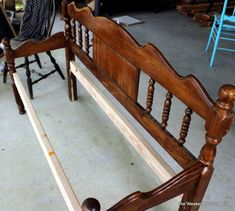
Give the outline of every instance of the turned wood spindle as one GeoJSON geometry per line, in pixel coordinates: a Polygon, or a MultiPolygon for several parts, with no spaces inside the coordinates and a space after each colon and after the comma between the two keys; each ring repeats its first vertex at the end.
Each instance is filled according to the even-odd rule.
{"type": "Polygon", "coordinates": [[[169,91],[166,95],[166,99],[164,103],[163,113],[162,114],[162,119],[161,126],[164,130],[166,128],[168,124],[167,124],[169,117],[171,107],[172,101],[171,101],[173,96],[169,91]]]}
{"type": "Polygon", "coordinates": [[[191,118],[192,110],[189,108],[188,107],[185,111],[185,116],[184,116],[181,128],[180,134],[180,138],[178,140],[179,144],[182,145],[185,143],[185,140],[187,136],[189,127],[190,126],[191,118]]]}
{"type": "Polygon", "coordinates": [[[89,54],[89,31],[86,27],[85,29],[85,51],[88,56],[89,54]]]}
{"type": "Polygon", "coordinates": [[[150,78],[149,83],[147,95],[146,108],[146,113],[149,114],[151,113],[152,109],[153,100],[154,90],[154,86],[155,82],[154,80],[150,78]]]}
{"type": "Polygon", "coordinates": [[[76,23],[75,19],[72,19],[72,23],[71,32],[72,40],[75,44],[76,42],[76,23]]]}
{"type": "Polygon", "coordinates": [[[83,43],[82,31],[83,32],[81,23],[78,23],[78,45],[81,49],[83,46],[82,42],[83,43]]]}
{"type": "Polygon", "coordinates": [[[100,211],[101,206],[100,205],[99,201],[97,199],[93,198],[89,198],[85,200],[82,204],[82,211],[100,211]]]}

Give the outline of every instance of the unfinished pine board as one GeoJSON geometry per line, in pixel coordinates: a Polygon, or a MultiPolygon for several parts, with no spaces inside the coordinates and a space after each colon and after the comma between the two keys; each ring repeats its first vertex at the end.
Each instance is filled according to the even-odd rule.
{"type": "Polygon", "coordinates": [[[73,73],[83,86],[94,99],[124,136],[142,157],[145,161],[152,169],[154,172],[162,182],[165,182],[171,178],[176,174],[174,171],[163,159],[151,146],[143,137],[126,119],[112,104],[107,98],[107,97],[102,94],[96,86],[91,80],[81,69],[73,60],[70,64],[71,72],[73,73]]]}
{"type": "Polygon", "coordinates": [[[32,125],[39,142],[46,158],[53,174],[61,192],[68,208],[71,211],[82,211],[81,205],[80,205],[76,196],[70,184],[60,163],[55,152],[52,147],[46,133],[45,132],[39,119],[38,118],[36,113],[27,95],[20,79],[17,73],[13,74],[15,84],[20,95],[24,105],[27,113],[32,125]]]}

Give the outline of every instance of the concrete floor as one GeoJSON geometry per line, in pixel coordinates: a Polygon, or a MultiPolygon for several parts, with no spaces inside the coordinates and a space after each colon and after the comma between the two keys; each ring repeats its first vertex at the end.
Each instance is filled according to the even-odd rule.
{"type": "MultiPolygon", "coordinates": [[[[126,195],[137,190],[146,191],[153,189],[160,183],[151,170],[125,140],[125,139],[81,86],[78,86],[79,100],[75,102],[69,102],[67,95],[67,88],[66,81],[62,81],[56,73],[48,79],[41,82],[34,86],[34,92],[35,98],[32,102],[44,127],[76,193],[81,202],[88,197],[95,197],[99,199],[104,210],[126,195]]],[[[0,211],[24,210],[49,211],[63,211],[67,209],[35,136],[27,115],[18,115],[11,90],[10,81],[5,84],[0,83],[0,108],[1,112],[0,137],[0,211]]],[[[127,27],[128,31],[142,44],[148,41],[153,43],[160,49],[171,64],[181,75],[193,74],[199,78],[213,99],[217,99],[217,92],[220,86],[226,83],[235,84],[235,66],[233,54],[229,53],[218,53],[214,68],[209,68],[210,53],[205,53],[204,50],[210,29],[201,27],[190,18],[182,16],[174,10],[159,13],[131,13],[130,15],[144,21],[144,23],[127,27]]],[[[235,172],[234,166],[235,128],[234,123],[230,131],[218,148],[214,174],[205,196],[201,210],[230,211],[235,209],[235,183],[233,179],[235,172]]],[[[192,127],[189,133],[187,145],[196,155],[204,142],[204,126],[202,120],[194,114],[192,121],[192,127]]],[[[185,107],[181,105],[174,99],[172,116],[168,127],[173,134],[178,134],[185,107]]],[[[123,109],[117,102],[108,95],[113,102],[148,140],[152,143],[154,142],[123,109]]],[[[64,59],[64,50],[58,50],[53,53],[65,74],[64,59]]],[[[161,205],[159,210],[176,210],[177,201],[170,201],[169,203],[161,205]]],[[[140,89],[145,93],[148,78],[142,74],[140,89]]],[[[45,55],[40,55],[43,65],[43,71],[51,67],[45,55]]],[[[160,152],[177,172],[179,168],[161,149],[160,152]]],[[[164,94],[160,87],[156,87],[157,96],[156,103],[163,102],[159,100],[164,94]]],[[[63,23],[58,19],[54,31],[63,30],[63,23]]],[[[26,88],[24,72],[18,71],[24,83],[26,88]]],[[[161,110],[161,106],[153,111],[156,116],[161,110]]],[[[139,102],[144,103],[144,99],[140,96],[139,102]]],[[[159,151],[158,146],[153,146],[159,151]]]]}

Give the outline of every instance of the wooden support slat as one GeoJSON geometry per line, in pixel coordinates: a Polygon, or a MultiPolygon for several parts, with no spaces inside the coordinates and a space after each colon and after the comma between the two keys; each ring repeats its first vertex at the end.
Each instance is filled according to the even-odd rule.
{"type": "Polygon", "coordinates": [[[17,73],[14,73],[13,75],[16,86],[23,102],[29,118],[42,149],[50,167],[53,174],[62,194],[67,205],[70,211],[82,211],[81,205],[79,203],[73,190],[58,159],[56,154],[51,145],[47,136],[45,132],[29,99],[27,95],[20,79],[17,73]]]}
{"type": "Polygon", "coordinates": [[[166,181],[173,177],[175,174],[174,170],[166,163],[160,155],[156,153],[156,152],[150,145],[141,135],[126,119],[112,104],[97,88],[96,86],[73,60],[70,64],[71,71],[77,78],[84,87],[97,103],[103,110],[115,125],[123,134],[130,143],[138,152],[157,175],[162,182],[166,181]]]}

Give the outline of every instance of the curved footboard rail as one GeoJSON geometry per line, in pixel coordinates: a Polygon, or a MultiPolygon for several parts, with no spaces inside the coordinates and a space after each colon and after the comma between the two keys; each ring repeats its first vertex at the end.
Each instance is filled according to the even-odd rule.
{"type": "MultiPolygon", "coordinates": [[[[142,192],[138,191],[131,194],[127,196],[106,211],[143,211],[151,208],[167,201],[184,193],[186,193],[195,188],[198,184],[202,175],[203,169],[206,167],[202,163],[198,162],[181,172],[166,182],[151,191],[147,192],[142,192]]],[[[89,198],[84,201],[82,206],[85,211],[96,211],[100,210],[100,204],[98,200],[93,198],[89,198]]],[[[185,202],[181,201],[179,210],[191,210],[191,208],[198,209],[200,205],[200,202],[185,202]]]]}
{"type": "MultiPolygon", "coordinates": [[[[191,190],[196,186],[197,186],[202,174],[200,173],[204,170],[204,166],[201,162],[197,162],[192,166],[184,170],[169,180],[153,190],[148,192],[136,192],[131,194],[120,201],[107,211],[143,211],[151,208],[167,201],[175,197],[187,192],[191,190]]],[[[197,203],[187,203],[181,202],[180,209],[185,210],[190,206],[197,206],[197,203]]]]}

